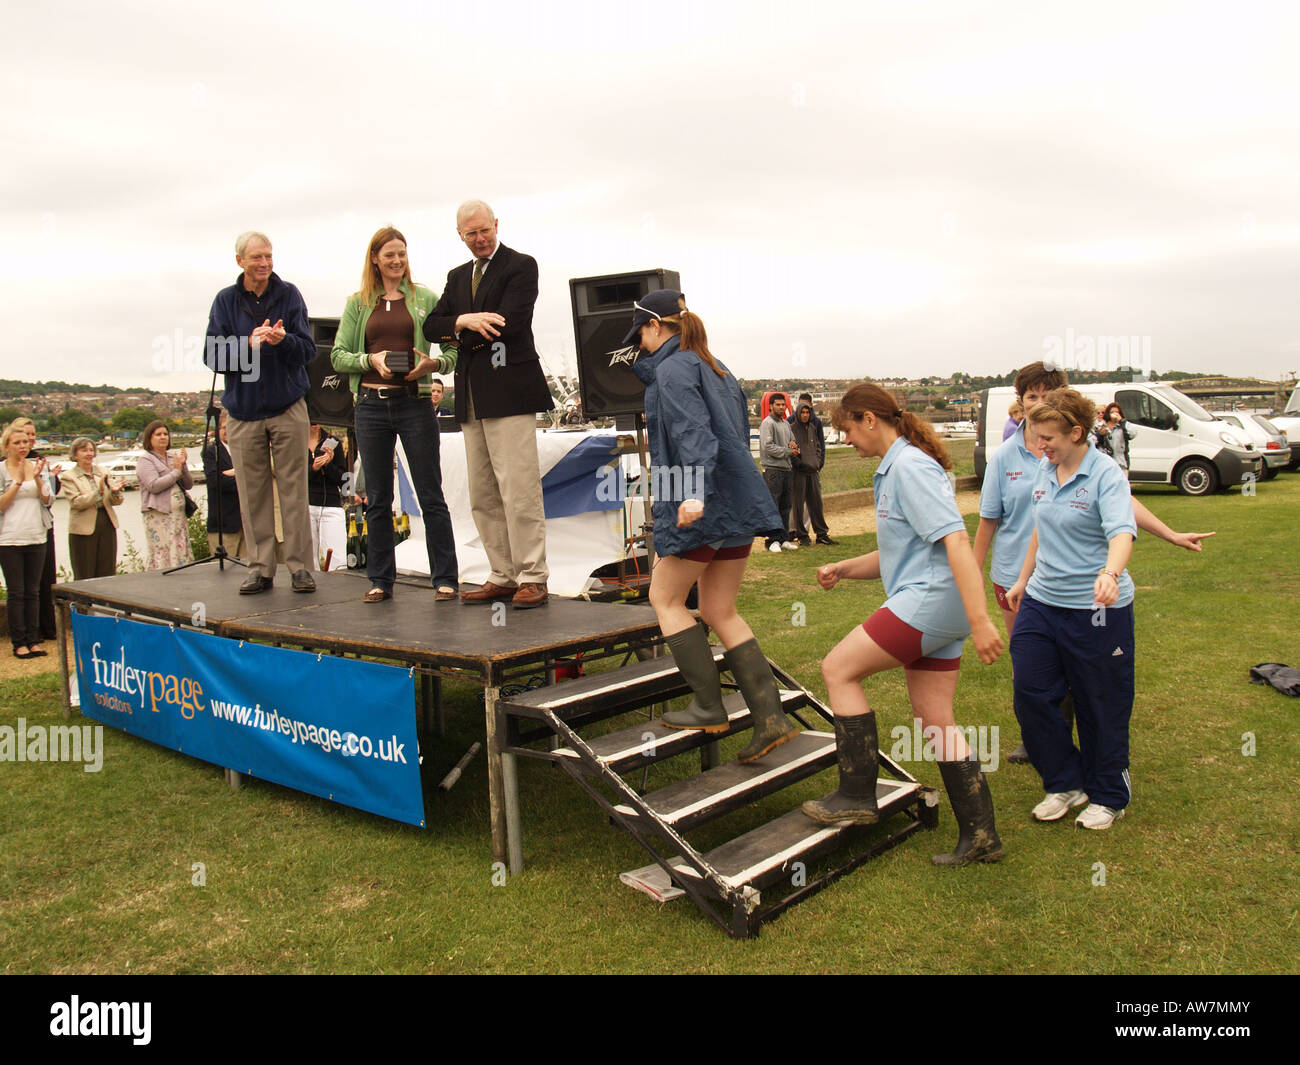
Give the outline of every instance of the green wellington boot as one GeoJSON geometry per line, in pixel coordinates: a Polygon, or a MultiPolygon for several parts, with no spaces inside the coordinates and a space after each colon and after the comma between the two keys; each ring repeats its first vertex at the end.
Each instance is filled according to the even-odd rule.
{"type": "Polygon", "coordinates": [[[992,862],[1000,860],[1004,855],[1002,843],[996,832],[991,794],[986,778],[978,761],[973,758],[965,761],[939,763],[939,769],[959,827],[959,839],[956,849],[952,853],[933,856],[932,863],[942,866],[961,866],[977,862],[992,862]]]}
{"type": "Polygon", "coordinates": [[[811,800],[802,804],[802,810],[808,817],[821,824],[848,823],[866,825],[878,823],[879,817],[876,796],[878,769],[878,743],[876,722],[874,712],[846,717],[836,716],[834,720],[837,743],[837,758],[840,782],[838,790],[818,800],[811,800]]]}
{"type": "Polygon", "coordinates": [[[800,730],[786,715],[782,707],[780,693],[770,667],[756,639],[752,639],[727,651],[726,657],[730,669],[745,699],[753,720],[753,733],[750,743],[738,754],[738,761],[744,764],[751,763],[798,735],[800,730]]]}
{"type": "Polygon", "coordinates": [[[690,628],[666,638],[666,643],[671,651],[679,672],[693,691],[694,697],[686,709],[665,713],[662,718],[663,724],[680,729],[702,729],[708,733],[726,732],[729,727],[729,719],[723,706],[720,679],[705,627],[697,623],[690,628]]]}

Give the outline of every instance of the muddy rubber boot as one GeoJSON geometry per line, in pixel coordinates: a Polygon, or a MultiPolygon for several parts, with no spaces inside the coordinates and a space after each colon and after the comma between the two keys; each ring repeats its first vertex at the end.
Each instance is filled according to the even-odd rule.
{"type": "Polygon", "coordinates": [[[780,693],[770,667],[756,639],[752,639],[727,651],[727,663],[744,697],[753,721],[752,741],[738,754],[738,761],[744,764],[751,763],[798,735],[800,730],[786,715],[782,707],[780,693]]]}
{"type": "Polygon", "coordinates": [[[1002,844],[996,832],[991,794],[978,760],[939,763],[939,769],[959,827],[959,838],[956,849],[952,853],[933,856],[931,863],[942,866],[961,866],[977,862],[992,862],[1000,860],[1004,855],[1002,844]]]}
{"type": "Polygon", "coordinates": [[[802,804],[803,813],[820,824],[848,823],[866,825],[878,823],[879,817],[876,796],[878,769],[878,743],[876,722],[874,713],[845,717],[836,716],[834,720],[837,744],[837,759],[840,781],[838,790],[818,800],[811,800],[802,804]]]}
{"type": "Polygon", "coordinates": [[[695,695],[685,710],[666,712],[661,719],[669,727],[681,729],[702,729],[708,733],[725,732],[729,727],[729,719],[723,706],[720,680],[705,628],[697,623],[690,628],[667,637],[666,641],[678,670],[695,695]]]}

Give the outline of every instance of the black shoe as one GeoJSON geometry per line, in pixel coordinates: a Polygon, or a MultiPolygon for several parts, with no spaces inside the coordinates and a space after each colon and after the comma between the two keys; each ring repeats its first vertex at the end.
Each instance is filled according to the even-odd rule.
{"type": "Polygon", "coordinates": [[[838,546],[837,541],[834,540],[827,535],[817,536],[816,542],[818,545],[831,546],[838,546]]]}
{"type": "Polygon", "coordinates": [[[253,595],[269,590],[273,587],[273,578],[265,578],[258,573],[254,572],[239,586],[239,595],[253,595]]]}
{"type": "Polygon", "coordinates": [[[798,538],[798,542],[800,546],[807,547],[812,546],[813,541],[808,537],[804,536],[798,538]]]}
{"type": "Polygon", "coordinates": [[[316,585],[311,575],[307,570],[303,569],[292,573],[291,578],[291,587],[293,592],[304,593],[311,593],[316,591],[316,585]]]}
{"type": "Polygon", "coordinates": [[[1007,761],[1014,764],[1029,764],[1031,760],[1025,745],[1022,743],[1007,756],[1007,761]]]}

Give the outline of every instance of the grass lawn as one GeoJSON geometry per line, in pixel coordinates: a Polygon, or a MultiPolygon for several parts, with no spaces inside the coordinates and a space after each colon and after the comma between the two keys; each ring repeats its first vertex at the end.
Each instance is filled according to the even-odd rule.
{"type": "MultiPolygon", "coordinates": [[[[990,779],[1007,858],[998,865],[960,870],[935,869],[928,856],[951,848],[957,836],[945,796],[936,833],[922,833],[789,912],[747,943],[727,939],[685,899],[663,906],[618,884],[617,873],[644,864],[644,856],[563,774],[542,763],[524,762],[519,771],[527,870],[501,887],[492,882],[485,761],[480,755],[450,795],[435,784],[483,730],[474,690],[449,685],[449,736],[424,746],[428,830],[409,828],[262,782],[231,793],[216,768],[106,728],[103,771],[93,775],[72,764],[0,764],[0,972],[493,972],[1276,973],[1300,970],[1300,834],[1295,767],[1300,761],[1300,702],[1248,681],[1248,666],[1268,660],[1300,665],[1300,572],[1294,562],[1294,518],[1300,510],[1300,476],[1284,474],[1250,498],[1234,492],[1200,500],[1144,489],[1142,499],[1175,529],[1219,532],[1197,556],[1144,536],[1135,548],[1138,694],[1132,728],[1133,803],[1126,818],[1106,833],[1031,822],[1029,810],[1042,794],[1034,771],[1004,761],[1019,738],[1012,711],[1010,658],[984,668],[968,645],[957,701],[960,723],[999,727],[1003,759],[990,779]],[[194,886],[194,863],[204,863],[206,884],[194,886]]],[[[815,562],[871,550],[874,536],[845,537],[840,548],[753,556],[740,605],[771,656],[823,696],[818,664],[824,652],[882,600],[879,584],[846,585],[825,594],[811,580],[815,562]]],[[[54,672],[0,681],[0,724],[62,724],[54,672]]],[[[868,682],[886,751],[892,727],[911,725],[900,674],[868,682]]],[[[830,772],[800,786],[795,800],[821,794],[833,785],[830,772]]],[[[924,783],[942,787],[934,763],[909,765],[924,783]]],[[[826,466],[849,477],[848,454],[826,466]]]]}

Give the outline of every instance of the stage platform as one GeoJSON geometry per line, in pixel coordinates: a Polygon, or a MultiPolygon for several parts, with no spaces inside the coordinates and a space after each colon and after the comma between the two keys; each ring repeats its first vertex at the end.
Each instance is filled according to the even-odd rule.
{"type": "MultiPolygon", "coordinates": [[[[53,588],[61,634],[69,632],[69,611],[161,621],[234,640],[247,640],[316,652],[401,663],[420,674],[423,703],[442,721],[438,677],[472,679],[484,688],[486,741],[494,861],[507,861],[512,874],[521,871],[523,863],[515,756],[505,752],[506,730],[499,704],[501,687],[510,675],[543,667],[552,681],[556,661],[580,652],[593,659],[647,647],[661,637],[655,615],[646,602],[602,603],[552,598],[544,607],[517,611],[504,599],[488,605],[467,605],[458,600],[438,603],[429,583],[399,580],[391,600],[372,605],[361,601],[370,584],[362,574],[344,571],[313,574],[318,588],[314,594],[292,593],[287,570],[279,568],[274,589],[255,596],[240,596],[238,590],[248,571],[228,564],[223,571],[215,563],[169,574],[146,572],[58,584],[53,588]]],[[[65,639],[59,640],[66,712],[71,712],[65,639]]]]}

